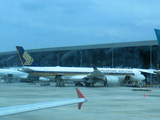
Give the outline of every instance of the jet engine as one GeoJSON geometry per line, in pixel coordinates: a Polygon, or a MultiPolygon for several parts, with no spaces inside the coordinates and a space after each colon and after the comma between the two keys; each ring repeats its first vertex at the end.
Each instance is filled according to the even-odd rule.
{"type": "Polygon", "coordinates": [[[119,84],[119,80],[118,77],[112,76],[106,76],[107,81],[107,85],[118,85],[119,84]]]}
{"type": "Polygon", "coordinates": [[[49,81],[49,79],[43,77],[39,77],[39,81],[49,81]]]}
{"type": "Polygon", "coordinates": [[[78,81],[83,82],[81,81],[86,81],[84,78],[87,76],[85,75],[75,75],[68,78],[68,80],[74,81],[78,81]]]}

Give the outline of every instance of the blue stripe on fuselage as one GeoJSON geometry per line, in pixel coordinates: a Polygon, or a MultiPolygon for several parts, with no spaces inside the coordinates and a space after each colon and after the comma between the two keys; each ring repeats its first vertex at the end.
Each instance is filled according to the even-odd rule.
{"type": "MultiPolygon", "coordinates": [[[[24,71],[31,74],[38,73],[36,74],[46,73],[44,74],[54,73],[61,74],[59,73],[66,74],[88,74],[91,72],[71,72],[57,71],[24,71]]],[[[104,75],[136,75],[133,73],[119,73],[115,72],[117,73],[104,73],[104,75]]]]}

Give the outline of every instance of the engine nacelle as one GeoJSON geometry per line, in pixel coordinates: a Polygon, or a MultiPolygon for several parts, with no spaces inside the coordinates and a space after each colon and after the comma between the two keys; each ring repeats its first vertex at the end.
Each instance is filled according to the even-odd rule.
{"type": "Polygon", "coordinates": [[[70,77],[69,76],[68,80],[75,81],[82,81],[80,82],[85,81],[87,80],[83,79],[87,76],[83,75],[75,75],[70,77]]]}
{"type": "Polygon", "coordinates": [[[49,79],[43,77],[39,77],[39,81],[49,81],[49,79]]]}
{"type": "Polygon", "coordinates": [[[59,79],[63,80],[67,80],[66,79],[64,76],[60,76],[59,79]]]}
{"type": "Polygon", "coordinates": [[[118,77],[112,76],[106,76],[107,81],[107,85],[118,85],[119,84],[119,80],[118,77]]]}

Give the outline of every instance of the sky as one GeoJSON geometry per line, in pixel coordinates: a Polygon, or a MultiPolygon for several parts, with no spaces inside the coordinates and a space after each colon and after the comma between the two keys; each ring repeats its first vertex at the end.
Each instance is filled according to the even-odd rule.
{"type": "Polygon", "coordinates": [[[156,40],[156,37],[154,31],[155,28],[160,29],[160,0],[95,0],[0,0],[0,40],[1,44],[0,48],[0,52],[15,51],[15,46],[22,46],[26,49],[48,48],[51,47],[62,47],[67,46],[84,45],[97,44],[122,42],[150,40],[156,40]]]}

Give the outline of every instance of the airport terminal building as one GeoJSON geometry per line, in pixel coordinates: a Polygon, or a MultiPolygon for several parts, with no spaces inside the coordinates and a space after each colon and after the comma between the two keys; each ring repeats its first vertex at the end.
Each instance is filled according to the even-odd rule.
{"type": "MultiPolygon", "coordinates": [[[[102,67],[127,68],[141,68],[148,69],[150,68],[155,69],[159,69],[159,48],[157,40],[149,40],[147,41],[125,42],[118,43],[98,44],[93,45],[73,46],[63,47],[51,48],[33,49],[27,50],[28,52],[33,58],[36,61],[39,66],[57,66],[76,67],[91,67],[91,63],[98,67],[102,67]]],[[[19,58],[15,48],[15,51],[7,52],[0,52],[0,66],[1,68],[8,67],[17,67],[22,66],[19,58]]],[[[146,82],[149,83],[160,83],[160,81],[157,76],[153,75],[150,77],[150,75],[146,74],[145,75],[147,79],[146,82]],[[152,80],[148,79],[152,77],[152,80]]]]}

